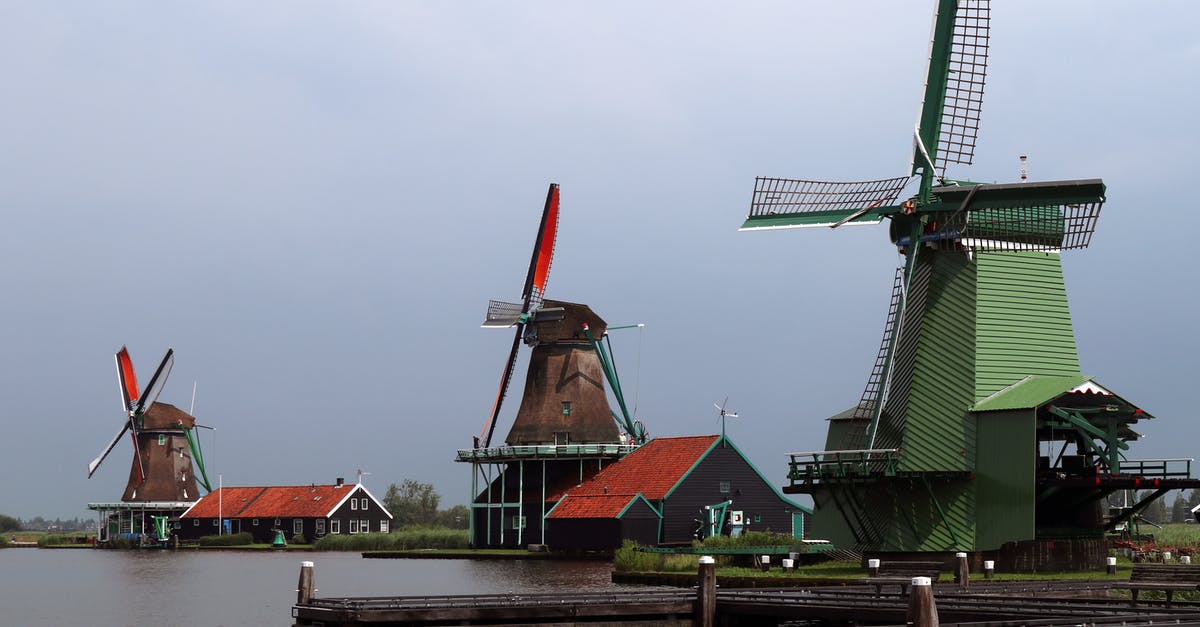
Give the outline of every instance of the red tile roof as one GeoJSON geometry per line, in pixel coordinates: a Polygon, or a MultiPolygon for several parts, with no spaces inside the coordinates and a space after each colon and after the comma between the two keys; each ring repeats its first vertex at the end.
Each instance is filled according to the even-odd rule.
{"type": "MultiPolygon", "coordinates": [[[[354,484],[332,485],[234,487],[224,487],[208,494],[185,513],[180,518],[216,518],[220,507],[225,518],[259,518],[296,517],[311,518],[328,516],[346,497],[361,486],[354,484]]],[[[361,494],[376,500],[366,489],[362,488],[361,494]]]]}
{"type": "Polygon", "coordinates": [[[576,518],[616,518],[637,496],[623,495],[579,496],[569,495],[546,516],[551,519],[576,518]]]}
{"type": "Polygon", "coordinates": [[[650,501],[661,500],[705,454],[719,438],[716,434],[703,436],[663,437],[654,439],[620,460],[609,465],[578,487],[569,487],[547,496],[547,500],[557,501],[565,493],[571,496],[632,496],[640,493],[650,501]]]}

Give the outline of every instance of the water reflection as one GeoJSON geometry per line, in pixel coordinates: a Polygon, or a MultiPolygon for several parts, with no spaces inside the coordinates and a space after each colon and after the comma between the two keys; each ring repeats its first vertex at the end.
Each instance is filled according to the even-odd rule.
{"type": "Polygon", "coordinates": [[[551,592],[565,590],[609,590],[617,587],[610,582],[611,563],[591,561],[364,560],[356,553],[273,553],[136,551],[0,549],[0,605],[3,625],[138,625],[167,624],[185,626],[288,624],[301,560],[313,560],[318,596],[364,596],[551,592]]]}

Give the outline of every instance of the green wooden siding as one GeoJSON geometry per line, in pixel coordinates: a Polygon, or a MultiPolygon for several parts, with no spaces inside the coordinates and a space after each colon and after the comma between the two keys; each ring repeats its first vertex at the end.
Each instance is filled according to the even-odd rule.
{"type": "Polygon", "coordinates": [[[1036,474],[1037,452],[1035,434],[1035,414],[1033,410],[1014,410],[1010,411],[984,412],[977,415],[979,440],[988,444],[980,448],[977,458],[976,480],[978,492],[976,550],[996,550],[1005,542],[1034,539],[1035,532],[1036,474]]]}
{"type": "Polygon", "coordinates": [[[919,479],[896,479],[869,487],[838,486],[836,490],[824,489],[814,495],[817,505],[809,537],[829,540],[839,547],[854,548],[861,551],[974,551],[975,523],[975,492],[972,482],[965,480],[945,481],[931,480],[931,488],[937,504],[919,479]],[[859,543],[855,535],[855,529],[867,541],[859,543]]]}
{"type": "Polygon", "coordinates": [[[975,403],[1030,375],[1081,376],[1059,254],[1037,252],[982,252],[975,255],[979,277],[977,295],[978,317],[977,328],[975,403]]]}
{"type": "Polygon", "coordinates": [[[926,253],[922,259],[929,269],[929,281],[920,322],[920,335],[913,364],[906,411],[901,469],[910,471],[971,470],[975,439],[974,421],[967,412],[974,403],[974,340],[975,268],[966,255],[954,253],[926,253]]]}

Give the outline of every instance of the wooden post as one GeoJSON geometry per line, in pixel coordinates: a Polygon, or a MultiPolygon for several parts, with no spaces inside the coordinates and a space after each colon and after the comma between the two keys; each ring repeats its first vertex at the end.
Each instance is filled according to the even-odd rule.
{"type": "Polygon", "coordinates": [[[710,556],[700,556],[699,561],[699,570],[698,574],[699,582],[697,593],[698,597],[696,607],[697,614],[696,623],[697,627],[714,627],[715,623],[716,601],[715,559],[710,556]]]}
{"type": "Polygon", "coordinates": [[[314,582],[314,576],[313,569],[315,564],[311,561],[303,561],[300,571],[297,593],[297,605],[308,605],[315,591],[314,582]]]}
{"type": "Polygon", "coordinates": [[[911,581],[909,601],[906,621],[914,627],[939,627],[939,619],[934,600],[930,577],[913,577],[911,581]]]}
{"type": "Polygon", "coordinates": [[[959,551],[956,555],[957,565],[956,564],[955,582],[962,588],[968,587],[969,583],[969,569],[967,559],[967,553],[959,551]]]}
{"type": "Polygon", "coordinates": [[[984,572],[984,578],[989,581],[994,576],[995,562],[991,560],[987,560],[983,562],[984,572]]]}
{"type": "Polygon", "coordinates": [[[768,572],[770,568],[770,563],[771,559],[769,555],[762,555],[760,558],[760,567],[763,572],[768,572]]]}
{"type": "Polygon", "coordinates": [[[881,559],[873,558],[868,560],[868,575],[872,577],[877,577],[880,569],[881,559]]]}
{"type": "Polygon", "coordinates": [[[1106,571],[1108,575],[1115,575],[1117,572],[1117,557],[1106,557],[1106,571]]]}

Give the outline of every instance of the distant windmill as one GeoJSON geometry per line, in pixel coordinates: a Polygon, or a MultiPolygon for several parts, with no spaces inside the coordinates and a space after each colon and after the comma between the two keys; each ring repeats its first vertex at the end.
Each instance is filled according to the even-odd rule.
{"type": "Polygon", "coordinates": [[[513,444],[537,444],[601,442],[618,442],[619,436],[614,420],[639,444],[645,440],[644,428],[629,417],[611,359],[599,341],[606,335],[607,324],[585,304],[545,300],[547,282],[554,251],[559,217],[559,185],[550,184],[520,304],[490,300],[483,328],[515,328],[514,338],[492,409],[481,434],[483,448],[490,447],[501,408],[509,387],[521,342],[533,348],[520,409],[506,442],[513,444]],[[622,409],[619,417],[609,407],[602,380],[608,381],[622,409]]]}
{"type": "Polygon", "coordinates": [[[204,469],[203,460],[192,432],[197,426],[192,416],[170,404],[156,402],[174,363],[173,348],[168,350],[143,393],[140,392],[128,350],[123,346],[115,355],[124,415],[122,428],[100,455],[88,464],[88,478],[92,476],[126,432],[130,432],[134,453],[129,480],[121,501],[128,502],[184,502],[198,500],[200,496],[193,470],[193,459],[200,472],[199,479],[206,490],[211,490],[204,469]]]}

